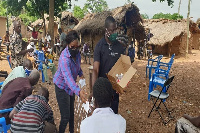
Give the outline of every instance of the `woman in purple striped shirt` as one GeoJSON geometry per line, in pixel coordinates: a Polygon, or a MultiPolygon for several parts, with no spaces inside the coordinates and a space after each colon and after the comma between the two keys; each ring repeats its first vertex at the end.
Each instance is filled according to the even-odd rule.
{"type": "Polygon", "coordinates": [[[61,117],[61,119],[59,127],[59,133],[64,133],[68,122],[69,122],[69,129],[70,133],[74,133],[74,103],[75,95],[80,96],[81,100],[85,103],[87,99],[86,97],[87,93],[82,90],[79,87],[76,83],[77,76],[79,75],[80,78],[84,78],[82,70],[80,64],[81,66],[81,56],[79,51],[80,47],[79,39],[80,39],[77,32],[73,30],[66,35],[66,42],[65,47],[66,47],[62,52],[60,56],[58,64],[58,68],[54,76],[53,81],[55,85],[55,89],[57,101],[59,106],[61,117]]]}

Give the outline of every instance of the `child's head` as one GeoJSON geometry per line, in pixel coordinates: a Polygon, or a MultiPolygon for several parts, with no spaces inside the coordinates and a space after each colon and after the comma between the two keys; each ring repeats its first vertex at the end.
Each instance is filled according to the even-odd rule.
{"type": "Polygon", "coordinates": [[[38,95],[41,95],[45,97],[48,102],[49,100],[49,92],[47,88],[43,87],[41,87],[38,92],[38,95]]]}

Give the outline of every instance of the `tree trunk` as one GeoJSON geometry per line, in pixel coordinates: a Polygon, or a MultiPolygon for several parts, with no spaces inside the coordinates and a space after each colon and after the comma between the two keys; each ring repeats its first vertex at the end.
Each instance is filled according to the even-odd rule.
{"type": "Polygon", "coordinates": [[[189,19],[190,13],[190,6],[191,0],[188,0],[188,7],[187,20],[187,39],[186,52],[186,58],[188,56],[188,52],[189,42],[189,26],[190,20],[189,22],[190,17],[189,19]]]}
{"type": "Polygon", "coordinates": [[[46,36],[46,26],[45,21],[44,14],[43,12],[42,16],[44,27],[44,36],[46,36]]]}
{"type": "Polygon", "coordinates": [[[181,0],[179,1],[178,14],[179,16],[180,14],[180,10],[181,0]]]}
{"type": "Polygon", "coordinates": [[[8,18],[8,11],[6,7],[6,15],[7,23],[6,21],[7,25],[7,31],[9,31],[9,27],[8,18]]]}
{"type": "Polygon", "coordinates": [[[51,44],[51,48],[53,48],[54,44],[54,0],[49,0],[49,20],[48,31],[50,35],[51,39],[50,46],[51,44]]]}

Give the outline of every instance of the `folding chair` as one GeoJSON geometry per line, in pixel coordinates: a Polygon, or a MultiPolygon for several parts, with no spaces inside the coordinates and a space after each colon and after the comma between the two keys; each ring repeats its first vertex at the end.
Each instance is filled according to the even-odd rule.
{"type": "MultiPolygon", "coordinates": [[[[3,133],[7,133],[7,130],[9,130],[11,125],[10,124],[6,125],[6,119],[3,117],[1,117],[0,120],[0,133],[5,132],[3,133]]],[[[1,115],[3,113],[11,112],[13,109],[13,108],[9,108],[9,109],[0,110],[1,115]]]]}
{"type": "Polygon", "coordinates": [[[148,63],[146,67],[146,78],[147,76],[147,72],[149,68],[149,81],[151,77],[151,73],[152,69],[156,69],[158,66],[160,62],[160,61],[163,57],[163,55],[160,55],[154,59],[148,59],[148,63]],[[155,64],[156,62],[156,66],[155,64]]]}
{"type": "Polygon", "coordinates": [[[162,120],[165,125],[172,119],[174,118],[171,115],[171,113],[167,107],[164,101],[165,100],[169,97],[169,94],[167,92],[174,78],[174,76],[173,76],[169,78],[165,81],[164,86],[163,86],[161,91],[157,90],[155,90],[150,93],[149,93],[151,97],[153,104],[154,104],[148,116],[148,118],[149,118],[151,114],[154,110],[158,112],[162,120]],[[161,109],[160,106],[162,102],[163,104],[164,105],[166,110],[167,110],[169,120],[167,121],[165,121],[160,112],[159,109],[161,109]],[[163,92],[163,91],[166,86],[166,92],[163,92]],[[153,98],[154,100],[156,97],[156,101],[154,102],[153,98]],[[157,104],[156,106],[157,102],[159,102],[158,107],[157,104]],[[160,99],[160,103],[159,101],[160,99]]]}
{"type": "MultiPolygon", "coordinates": [[[[153,91],[154,87],[155,89],[158,84],[160,86],[163,87],[166,80],[167,79],[169,78],[169,73],[171,69],[172,65],[174,61],[174,58],[175,54],[173,54],[169,62],[168,63],[160,62],[157,68],[156,68],[155,72],[150,80],[149,85],[149,93],[153,91]]],[[[148,95],[148,100],[150,100],[150,95],[148,95]]],[[[166,88],[164,88],[164,93],[166,90],[166,88]]]]}

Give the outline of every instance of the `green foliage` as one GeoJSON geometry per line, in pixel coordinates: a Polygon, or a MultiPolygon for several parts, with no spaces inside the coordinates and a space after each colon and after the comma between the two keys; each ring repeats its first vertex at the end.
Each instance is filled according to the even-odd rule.
{"type": "Polygon", "coordinates": [[[84,6],[83,10],[87,9],[87,12],[94,13],[100,12],[108,10],[108,5],[106,1],[102,0],[87,0],[84,6]]]}
{"type": "Polygon", "coordinates": [[[20,14],[19,17],[23,22],[25,25],[28,25],[33,22],[37,20],[38,18],[34,16],[30,16],[26,13],[22,14],[20,14]]]}
{"type": "MultiPolygon", "coordinates": [[[[175,0],[160,0],[160,2],[162,2],[167,1],[168,5],[169,6],[173,7],[174,1],[175,0]]],[[[154,2],[156,2],[156,0],[151,0],[154,2]]]]}
{"type": "MultiPolygon", "coordinates": [[[[8,10],[12,15],[17,16],[20,14],[23,9],[25,9],[28,13],[28,15],[33,16],[39,17],[42,18],[44,14],[45,13],[49,14],[49,0],[22,0],[18,2],[18,0],[7,0],[8,10]]],[[[54,9],[55,7],[54,14],[56,16],[58,16],[60,12],[67,9],[68,7],[66,2],[65,4],[65,0],[55,0],[54,3],[54,9]]]]}
{"type": "Polygon", "coordinates": [[[84,10],[80,8],[82,7],[79,6],[74,6],[73,13],[74,17],[81,19],[84,17],[84,10]]]}
{"type": "Polygon", "coordinates": [[[161,13],[158,13],[154,15],[153,18],[154,19],[160,19],[160,18],[173,20],[182,19],[183,19],[183,16],[178,14],[178,13],[171,14],[169,13],[165,14],[161,13]]]}
{"type": "Polygon", "coordinates": [[[6,1],[1,1],[0,6],[0,16],[6,16],[6,4],[7,6],[6,1]]]}
{"type": "Polygon", "coordinates": [[[149,16],[145,13],[146,14],[141,14],[141,17],[144,19],[149,19],[149,16]]]}

